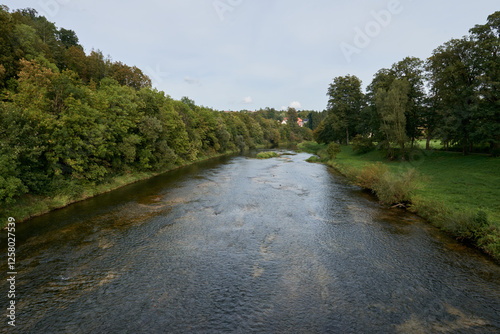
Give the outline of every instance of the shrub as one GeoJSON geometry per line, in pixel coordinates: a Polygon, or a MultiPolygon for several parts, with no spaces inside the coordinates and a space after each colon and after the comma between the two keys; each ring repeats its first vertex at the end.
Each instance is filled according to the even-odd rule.
{"type": "Polygon", "coordinates": [[[312,156],[307,159],[306,160],[307,162],[314,163],[320,162],[320,159],[316,156],[312,156]]]}
{"type": "Polygon", "coordinates": [[[341,148],[340,144],[332,142],[332,143],[329,144],[327,148],[327,153],[330,159],[335,159],[336,155],[341,152],[341,148]]]}
{"type": "Polygon", "coordinates": [[[352,147],[353,151],[361,153],[361,154],[370,152],[370,151],[374,150],[375,146],[373,143],[372,139],[358,134],[352,141],[352,147]]]}
{"type": "Polygon", "coordinates": [[[500,227],[492,224],[483,229],[483,234],[477,242],[478,246],[482,248],[486,252],[496,257],[497,259],[500,258],[500,227]]]}
{"type": "Polygon", "coordinates": [[[387,205],[411,202],[411,196],[418,186],[418,173],[414,168],[406,170],[408,171],[399,174],[389,173],[382,174],[378,181],[374,185],[373,189],[382,204],[387,204],[387,205]]]}
{"type": "Polygon", "coordinates": [[[303,142],[298,145],[298,148],[302,151],[313,154],[317,154],[318,151],[325,148],[326,145],[324,144],[319,144],[315,142],[303,142]]]}
{"type": "Polygon", "coordinates": [[[491,150],[491,155],[494,157],[500,157],[500,148],[496,148],[491,150]]]}
{"type": "Polygon", "coordinates": [[[327,162],[329,160],[329,156],[327,152],[327,149],[320,149],[317,153],[317,154],[319,157],[321,162],[327,162]]]}
{"type": "Polygon", "coordinates": [[[0,201],[3,201],[8,204],[15,202],[15,197],[19,196],[26,193],[27,189],[19,178],[15,177],[8,176],[7,178],[0,176],[0,201]]]}
{"type": "Polygon", "coordinates": [[[444,229],[449,232],[453,235],[458,238],[472,241],[477,242],[480,238],[484,236],[487,229],[489,225],[486,213],[483,211],[478,211],[477,213],[469,212],[457,212],[450,214],[444,223],[444,229]]]}
{"type": "Polygon", "coordinates": [[[380,180],[381,176],[390,172],[387,166],[379,162],[375,164],[370,164],[364,167],[356,177],[356,183],[363,188],[373,190],[376,183],[380,180]]]}
{"type": "Polygon", "coordinates": [[[357,176],[356,179],[356,183],[360,186],[366,189],[370,189],[375,193],[382,204],[390,205],[393,204],[407,203],[411,202],[411,196],[418,186],[419,175],[415,169],[408,169],[407,171],[396,174],[391,172],[387,166],[381,163],[366,165],[357,176]]]}

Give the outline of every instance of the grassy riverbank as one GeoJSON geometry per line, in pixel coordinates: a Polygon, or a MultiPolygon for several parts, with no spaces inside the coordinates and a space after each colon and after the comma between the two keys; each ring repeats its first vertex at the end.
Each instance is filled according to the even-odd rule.
{"type": "Polygon", "coordinates": [[[342,152],[338,154],[334,160],[328,160],[324,153],[326,146],[313,143],[305,143],[299,146],[304,151],[320,155],[320,160],[335,168],[354,182],[359,184],[361,174],[368,167],[378,163],[381,168],[387,168],[390,173],[390,178],[395,180],[410,169],[414,169],[418,174],[416,181],[416,186],[409,195],[409,209],[415,212],[437,226],[458,238],[471,242],[486,252],[500,260],[500,172],[500,159],[481,155],[474,155],[464,156],[458,153],[454,153],[438,151],[416,151],[413,156],[413,160],[408,162],[390,161],[384,158],[381,152],[375,150],[365,154],[355,154],[350,146],[342,146],[342,152]]]}
{"type": "Polygon", "coordinates": [[[151,178],[188,165],[206,160],[236,153],[238,151],[231,151],[226,153],[201,156],[196,160],[182,165],[173,166],[162,171],[158,172],[133,172],[117,175],[98,185],[89,183],[85,184],[70,183],[65,187],[58,190],[58,193],[52,196],[35,196],[27,194],[18,199],[14,204],[10,205],[4,204],[0,205],[0,228],[4,228],[7,222],[8,217],[14,217],[17,223],[25,221],[31,218],[45,214],[51,211],[66,207],[71,204],[85,200],[117,189],[137,182],[151,178]]]}

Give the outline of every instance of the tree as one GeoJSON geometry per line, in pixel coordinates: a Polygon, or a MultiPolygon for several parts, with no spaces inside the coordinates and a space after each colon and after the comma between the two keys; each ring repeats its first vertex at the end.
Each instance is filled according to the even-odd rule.
{"type": "Polygon", "coordinates": [[[396,144],[401,148],[403,157],[405,157],[405,143],[409,140],[406,131],[406,118],[405,113],[408,101],[407,97],[410,85],[406,80],[401,80],[395,79],[389,90],[379,89],[376,96],[376,101],[377,109],[379,113],[381,121],[381,132],[385,135],[389,158],[394,159],[394,151],[391,145],[396,144]]]}
{"type": "Polygon", "coordinates": [[[28,25],[24,24],[19,24],[14,27],[13,36],[14,46],[17,52],[17,55],[21,58],[34,59],[40,52],[42,42],[37,34],[35,29],[28,25]]]}
{"type": "Polygon", "coordinates": [[[92,50],[90,54],[86,59],[86,72],[85,76],[90,82],[91,80],[95,83],[99,82],[107,76],[109,67],[109,59],[105,59],[103,53],[99,50],[92,50]]]}
{"type": "Polygon", "coordinates": [[[299,140],[298,131],[299,133],[298,118],[298,114],[295,108],[288,108],[287,113],[286,111],[287,119],[286,127],[287,133],[287,139],[292,143],[296,142],[299,140]]]}
{"type": "Polygon", "coordinates": [[[377,92],[381,89],[387,91],[395,79],[393,72],[391,70],[383,68],[376,72],[371,82],[367,87],[366,99],[367,101],[367,107],[361,111],[362,116],[358,128],[360,129],[360,133],[366,135],[371,135],[374,140],[379,141],[384,140],[384,135],[380,130],[381,127],[380,116],[377,110],[376,98],[377,92]]]}
{"type": "Polygon", "coordinates": [[[319,143],[324,143],[326,144],[335,141],[341,141],[344,136],[343,135],[342,128],[340,127],[340,123],[337,115],[330,112],[327,116],[318,126],[313,132],[313,136],[315,141],[319,143]]]}
{"type": "Polygon", "coordinates": [[[422,109],[421,118],[422,125],[425,129],[426,145],[426,150],[430,150],[430,141],[434,138],[439,134],[439,130],[442,122],[442,115],[439,111],[439,97],[436,95],[431,93],[431,94],[426,100],[422,109]]]}
{"type": "Polygon", "coordinates": [[[421,134],[422,118],[422,114],[424,106],[424,102],[426,95],[424,91],[424,62],[418,58],[414,57],[407,57],[392,66],[391,70],[395,78],[401,80],[405,80],[409,83],[408,90],[407,101],[405,113],[406,121],[406,131],[409,138],[410,138],[412,147],[414,146],[414,142],[421,134]]]}
{"type": "Polygon", "coordinates": [[[77,46],[71,46],[65,50],[65,64],[67,68],[73,71],[78,74],[83,81],[88,82],[90,81],[89,74],[87,68],[87,59],[85,54],[82,48],[77,46]]]}
{"type": "Polygon", "coordinates": [[[110,65],[109,71],[112,78],[118,81],[121,85],[125,85],[135,89],[139,90],[146,87],[151,87],[151,79],[146,75],[142,71],[136,67],[131,67],[127,65],[120,62],[115,62],[110,65]]]}
{"type": "Polygon", "coordinates": [[[0,63],[3,69],[3,75],[0,75],[0,90],[6,86],[7,80],[15,76],[16,72],[15,53],[13,46],[12,36],[13,36],[14,23],[13,22],[6,6],[0,4],[0,63]]]}
{"type": "Polygon", "coordinates": [[[307,117],[308,121],[307,125],[310,129],[314,131],[326,117],[327,113],[326,111],[321,112],[311,111],[310,110],[307,117]]]}
{"type": "Polygon", "coordinates": [[[24,143],[21,137],[23,133],[22,128],[22,120],[19,119],[20,110],[11,104],[0,102],[0,202],[10,203],[14,201],[14,198],[29,191],[23,182],[23,177],[19,159],[26,149],[25,147],[21,147],[24,143]]]}
{"type": "Polygon", "coordinates": [[[343,77],[336,77],[333,82],[329,87],[327,95],[329,98],[327,109],[329,114],[335,115],[338,120],[340,128],[342,128],[344,132],[344,138],[346,139],[346,143],[349,144],[350,136],[356,136],[356,126],[359,120],[360,113],[364,103],[364,95],[361,90],[361,80],[355,76],[348,75],[343,77]]]}
{"type": "Polygon", "coordinates": [[[395,80],[406,80],[409,85],[405,114],[406,120],[406,132],[411,140],[412,148],[415,141],[421,134],[422,123],[423,121],[422,116],[426,95],[424,89],[424,62],[415,57],[406,57],[401,61],[394,63],[390,69],[381,69],[376,73],[372,82],[367,88],[367,97],[370,108],[363,110],[363,120],[360,126],[366,132],[368,128],[377,129],[381,127],[377,118],[376,95],[379,89],[389,90],[395,80]]]}
{"type": "Polygon", "coordinates": [[[69,48],[73,46],[75,47],[79,46],[79,40],[76,34],[73,30],[69,30],[62,28],[57,31],[57,37],[66,48],[69,48]]]}
{"type": "Polygon", "coordinates": [[[442,121],[439,131],[441,138],[444,142],[461,145],[463,154],[467,154],[473,144],[473,140],[476,134],[477,117],[479,96],[478,92],[480,87],[479,81],[480,73],[478,66],[474,61],[474,42],[467,37],[460,39],[454,39],[435,49],[432,56],[428,59],[427,67],[431,84],[431,92],[435,107],[440,114],[442,121]]]}
{"type": "Polygon", "coordinates": [[[498,11],[488,17],[487,23],[483,25],[477,25],[470,31],[471,35],[471,39],[474,44],[474,60],[479,71],[478,85],[479,97],[477,133],[478,140],[489,145],[492,150],[499,149],[500,145],[500,11],[498,11]]]}

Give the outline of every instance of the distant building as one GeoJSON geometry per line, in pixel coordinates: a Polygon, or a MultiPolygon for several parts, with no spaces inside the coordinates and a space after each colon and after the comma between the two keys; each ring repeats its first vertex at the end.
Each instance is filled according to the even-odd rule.
{"type": "MultiPolygon", "coordinates": [[[[304,125],[304,120],[303,120],[300,118],[297,119],[297,125],[298,123],[299,127],[303,127],[304,125]]],[[[284,118],[284,119],[281,123],[281,124],[286,125],[288,121],[288,118],[284,118]]]]}

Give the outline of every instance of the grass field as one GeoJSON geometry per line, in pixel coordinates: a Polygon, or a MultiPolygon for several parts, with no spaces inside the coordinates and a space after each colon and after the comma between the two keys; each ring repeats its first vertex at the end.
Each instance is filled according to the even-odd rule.
{"type": "Polygon", "coordinates": [[[481,155],[474,155],[464,156],[459,153],[454,153],[438,151],[421,151],[414,155],[415,160],[408,162],[388,162],[378,150],[362,155],[355,154],[350,147],[344,146],[342,152],[335,159],[336,164],[351,166],[360,169],[367,164],[379,162],[386,164],[394,171],[409,168],[415,168],[421,176],[421,188],[415,192],[414,198],[442,203],[449,209],[460,211],[471,211],[482,210],[486,212],[492,221],[500,222],[500,159],[481,155]]]}
{"type": "MultiPolygon", "coordinates": [[[[479,212],[486,213],[488,224],[481,233],[488,234],[488,247],[481,247],[486,251],[500,259],[500,158],[495,158],[484,155],[472,155],[464,156],[459,153],[446,152],[435,150],[428,151],[422,150],[415,150],[412,161],[388,161],[381,152],[376,150],[361,155],[353,152],[351,146],[342,146],[342,152],[337,155],[334,161],[327,162],[344,174],[352,174],[353,170],[359,172],[366,166],[371,164],[380,163],[386,166],[396,175],[413,167],[421,175],[418,179],[419,187],[412,194],[412,209],[438,226],[453,233],[460,238],[466,228],[459,226],[461,224],[468,225],[467,220],[474,220],[479,212]]],[[[324,150],[326,146],[313,143],[306,143],[299,146],[302,150],[315,154],[319,151],[324,150]]],[[[433,143],[433,147],[438,147],[440,143],[433,143]]]]}

